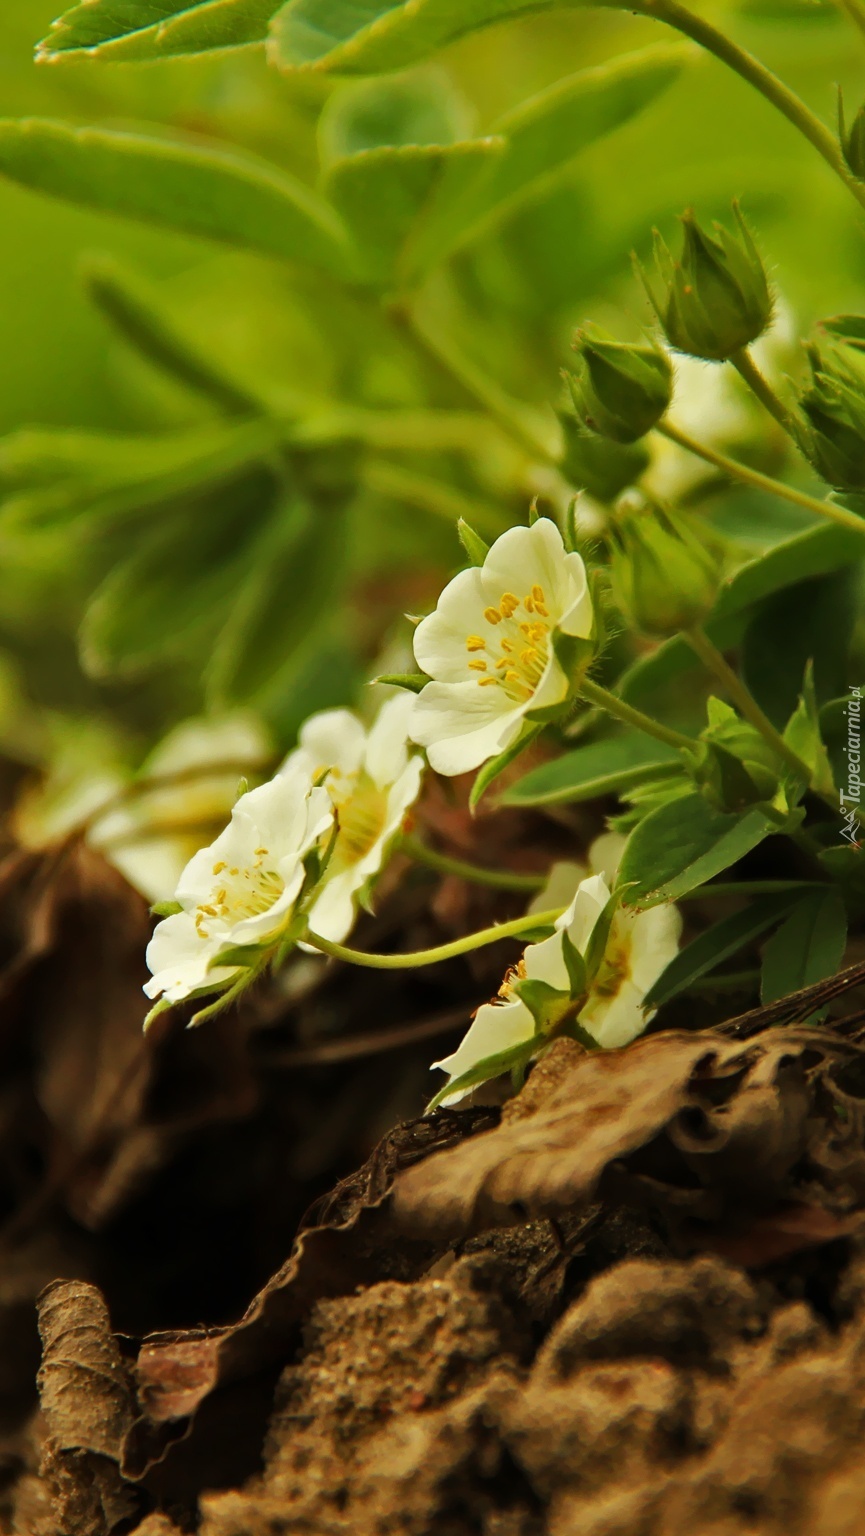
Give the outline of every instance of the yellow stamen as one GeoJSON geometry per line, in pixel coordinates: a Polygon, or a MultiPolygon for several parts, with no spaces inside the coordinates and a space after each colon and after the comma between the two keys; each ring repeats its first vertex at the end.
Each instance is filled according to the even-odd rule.
{"type": "Polygon", "coordinates": [[[504,618],[509,618],[519,606],[519,599],[513,594],[509,592],[505,592],[500,599],[500,609],[504,618]]]}
{"type": "Polygon", "coordinates": [[[468,663],[469,669],[482,672],[487,672],[487,662],[484,660],[473,660],[468,663]]]}
{"type": "Polygon", "coordinates": [[[502,620],[503,615],[497,608],[490,606],[484,610],[484,619],[491,624],[498,625],[502,620]]]}
{"type": "Polygon", "coordinates": [[[486,677],[482,677],[478,679],[479,686],[497,685],[499,679],[493,676],[488,676],[486,677]]]}
{"type": "Polygon", "coordinates": [[[226,861],[218,861],[213,867],[213,875],[219,875],[227,866],[226,861]]]}
{"type": "Polygon", "coordinates": [[[468,651],[473,652],[485,649],[486,643],[482,637],[475,635],[468,635],[466,643],[466,647],[468,651]]]}

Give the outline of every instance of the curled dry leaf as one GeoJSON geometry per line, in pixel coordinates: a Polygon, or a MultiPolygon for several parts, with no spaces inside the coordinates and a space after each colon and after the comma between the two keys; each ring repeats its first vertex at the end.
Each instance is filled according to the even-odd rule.
{"type": "Polygon", "coordinates": [[[48,1286],[39,1299],[39,1326],[43,1344],[43,1359],[38,1378],[42,1407],[49,1431],[42,1471],[52,1485],[58,1509],[64,1511],[69,1529],[84,1536],[105,1536],[134,1512],[136,1499],[122,1479],[119,1468],[122,1446],[135,1418],[132,1388],[112,1332],[106,1304],[97,1288],[81,1281],[57,1281],[48,1286]]]}
{"type": "Polygon", "coordinates": [[[833,1158],[816,1171],[824,1204],[831,1186],[840,1202],[865,1199],[865,1166],[859,1113],[842,1117],[827,1110],[811,1119],[823,1089],[838,1068],[863,1058],[860,1047],[821,1031],[803,1028],[769,1032],[747,1043],[727,1041],[712,1033],[669,1032],[647,1037],[623,1051],[594,1053],[580,1057],[527,1119],[509,1115],[502,1125],[457,1148],[436,1155],[396,1178],[393,1212],[402,1229],[420,1236],[458,1236],[490,1226],[586,1206],[607,1174],[604,1193],[617,1198],[650,1198],[670,1215],[718,1222],[733,1203],[747,1211],[771,1206],[794,1193],[791,1171],[813,1145],[816,1163],[828,1148],[833,1158]],[[648,1148],[642,1163],[634,1155],[648,1148]]]}

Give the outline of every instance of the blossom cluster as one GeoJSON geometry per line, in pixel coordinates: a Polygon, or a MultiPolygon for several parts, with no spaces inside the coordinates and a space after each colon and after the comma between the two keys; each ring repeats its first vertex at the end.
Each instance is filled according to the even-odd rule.
{"type": "MultiPolygon", "coordinates": [[[[341,945],[372,893],[421,790],[425,764],[446,777],[465,773],[512,749],[530,728],[567,712],[592,653],[596,617],[585,564],[549,519],[538,518],[527,527],[512,528],[446,586],[433,613],[418,624],[414,644],[424,686],[389,698],[369,728],[349,709],[328,710],[312,716],[300,731],[298,743],[271,780],[239,796],[223,831],[189,860],[148,948],[150,1017],[175,1003],[216,993],[219,1007],[246,987],[263,967],[297,946],[341,945]]],[[[676,951],[680,921],[673,907],[639,914],[625,910],[606,882],[615,880],[610,836],[590,849],[593,873],[578,866],[554,866],[545,894],[544,937],[529,946],[493,1001],[479,1009],[458,1051],[435,1065],[448,1073],[448,1083],[434,1102],[453,1102],[507,1066],[522,1066],[563,1031],[591,1046],[624,1046],[646,1026],[643,997],[676,951]]]]}

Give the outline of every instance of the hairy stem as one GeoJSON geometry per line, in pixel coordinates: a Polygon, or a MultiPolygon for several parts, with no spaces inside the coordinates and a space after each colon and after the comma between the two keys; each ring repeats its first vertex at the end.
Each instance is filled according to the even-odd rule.
{"type": "Polygon", "coordinates": [[[627,703],[616,695],[589,679],[584,679],[580,686],[581,696],[614,717],[668,745],[681,750],[693,751],[695,746],[693,739],[657,721],[627,703]]]}
{"type": "Polygon", "coordinates": [[[554,924],[566,909],[560,907],[543,912],[522,917],[467,936],[461,939],[426,950],[399,954],[374,954],[355,950],[326,939],[310,931],[303,935],[304,942],[335,958],[364,967],[383,970],[403,970],[440,962],[465,954],[507,938],[516,938],[554,924]]]}
{"type": "Polygon", "coordinates": [[[542,889],[547,879],[542,875],[526,875],[480,867],[470,862],[437,852],[412,835],[407,835],[402,838],[401,846],[404,852],[415,861],[443,874],[452,874],[472,883],[498,889],[522,892],[532,892],[542,889]]]}
{"type": "Polygon", "coordinates": [[[773,495],[827,518],[865,537],[865,519],[831,502],[810,496],[735,460],[696,440],[665,418],[657,426],[655,430],[688,451],[713,466],[730,479],[773,495]]]}
{"type": "Polygon", "coordinates": [[[694,14],[676,0],[630,0],[628,8],[636,13],[662,21],[698,43],[750,84],[784,116],[813,146],[861,205],[865,207],[865,185],[858,183],[847,168],[836,137],[796,94],[754,56],[739,46],[705,19],[694,14]]]}
{"type": "Polygon", "coordinates": [[[784,403],[775,393],[755,363],[751,354],[746,347],[731,356],[730,361],[756,397],[764,407],[798,446],[799,438],[795,419],[784,403]]]}

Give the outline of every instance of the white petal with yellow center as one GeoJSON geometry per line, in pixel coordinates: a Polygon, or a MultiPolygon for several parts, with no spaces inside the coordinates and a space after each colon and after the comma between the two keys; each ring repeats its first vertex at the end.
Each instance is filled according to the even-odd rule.
{"type": "Polygon", "coordinates": [[[414,639],[416,662],[432,678],[415,701],[410,728],[412,738],[425,747],[433,769],[450,776],[469,771],[513,744],[528,712],[564,702],[570,685],[555,655],[552,641],[556,632],[587,638],[592,633],[593,613],[584,563],[578,554],[566,553],[559,529],[542,517],[532,527],[511,528],[492,545],[482,567],[462,571],[441,593],[435,612],[419,624],[414,639]]]}

